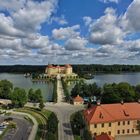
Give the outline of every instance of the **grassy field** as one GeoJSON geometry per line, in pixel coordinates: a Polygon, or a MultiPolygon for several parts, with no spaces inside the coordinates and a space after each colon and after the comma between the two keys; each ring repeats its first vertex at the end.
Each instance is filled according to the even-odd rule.
{"type": "Polygon", "coordinates": [[[24,108],[16,109],[16,111],[21,112],[22,112],[30,114],[37,120],[38,124],[38,129],[35,140],[41,140],[39,139],[45,140],[47,132],[47,120],[49,116],[50,116],[52,112],[49,111],[44,109],[41,111],[39,109],[26,107],[24,108]]]}

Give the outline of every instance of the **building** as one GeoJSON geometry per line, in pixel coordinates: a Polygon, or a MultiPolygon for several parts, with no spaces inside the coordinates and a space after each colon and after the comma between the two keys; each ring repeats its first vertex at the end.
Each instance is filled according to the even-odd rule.
{"type": "Polygon", "coordinates": [[[63,76],[66,77],[64,76],[71,77],[75,77],[76,79],[77,75],[78,74],[73,73],[73,70],[71,65],[67,64],[64,66],[54,66],[49,64],[46,68],[45,71],[45,72],[47,75],[48,76],[58,76],[56,75],[61,74],[61,76],[63,76]]]}
{"type": "Polygon", "coordinates": [[[78,95],[73,99],[73,104],[76,105],[82,105],[84,103],[84,99],[78,95]]]}
{"type": "Polygon", "coordinates": [[[105,133],[100,135],[95,137],[95,140],[114,140],[114,138],[113,137],[108,135],[108,134],[105,133]]]}
{"type": "Polygon", "coordinates": [[[134,102],[136,103],[125,103],[109,104],[105,104],[101,105],[99,104],[88,109],[84,111],[84,117],[87,123],[89,129],[93,137],[95,137],[104,133],[105,133],[115,138],[115,136],[126,135],[134,135],[139,134],[139,130],[137,130],[137,126],[139,122],[140,118],[140,103],[134,102]]]}

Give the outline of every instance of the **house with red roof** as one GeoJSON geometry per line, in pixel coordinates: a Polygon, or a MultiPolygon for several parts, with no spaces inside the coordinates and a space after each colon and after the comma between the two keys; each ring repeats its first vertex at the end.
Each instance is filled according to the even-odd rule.
{"type": "Polygon", "coordinates": [[[93,106],[90,108],[84,111],[84,116],[85,120],[87,123],[88,128],[90,131],[93,137],[95,137],[105,133],[115,138],[115,136],[130,135],[135,135],[139,134],[139,130],[137,128],[140,118],[140,103],[136,102],[132,103],[126,103],[108,104],[100,104],[93,106]]]}
{"type": "Polygon", "coordinates": [[[73,100],[73,104],[76,105],[82,105],[84,102],[84,100],[81,96],[77,95],[73,100]]]}
{"type": "Polygon", "coordinates": [[[104,133],[100,135],[95,137],[95,140],[115,140],[113,137],[105,133],[104,133]]]}

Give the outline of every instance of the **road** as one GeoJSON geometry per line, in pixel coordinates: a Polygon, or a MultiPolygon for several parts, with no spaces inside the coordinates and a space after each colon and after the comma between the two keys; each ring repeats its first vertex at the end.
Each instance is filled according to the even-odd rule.
{"type": "Polygon", "coordinates": [[[58,103],[54,104],[46,103],[45,106],[45,108],[49,110],[54,112],[57,116],[59,121],[58,128],[58,136],[59,136],[58,140],[74,140],[74,139],[71,127],[70,121],[70,117],[73,113],[83,109],[85,108],[82,106],[77,106],[71,105],[67,103],[58,103]]]}
{"type": "MultiPolygon", "coordinates": [[[[32,129],[32,126],[28,121],[23,118],[18,116],[15,116],[11,115],[13,116],[9,116],[13,118],[13,120],[16,124],[16,129],[11,129],[7,132],[3,138],[3,140],[27,140],[29,136],[32,129]]],[[[9,117],[1,116],[0,119],[4,119],[9,117]]]]}

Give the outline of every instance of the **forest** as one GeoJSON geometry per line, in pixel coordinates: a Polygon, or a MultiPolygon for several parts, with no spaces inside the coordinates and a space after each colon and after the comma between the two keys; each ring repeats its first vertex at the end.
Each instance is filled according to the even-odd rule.
{"type": "MultiPolygon", "coordinates": [[[[92,64],[76,64],[78,65],[74,64],[76,65],[72,65],[73,69],[73,71],[81,76],[84,74],[91,73],[91,74],[100,73],[112,73],[129,72],[140,72],[140,65],[121,65],[117,64],[111,65],[92,64]]],[[[45,69],[47,65],[1,65],[0,68],[0,73],[4,72],[13,73],[44,73],[45,69]]]]}

